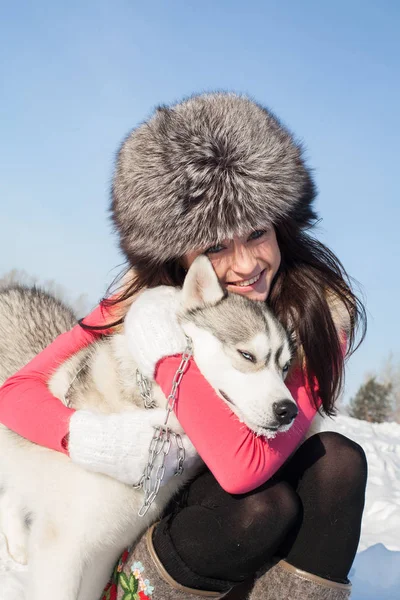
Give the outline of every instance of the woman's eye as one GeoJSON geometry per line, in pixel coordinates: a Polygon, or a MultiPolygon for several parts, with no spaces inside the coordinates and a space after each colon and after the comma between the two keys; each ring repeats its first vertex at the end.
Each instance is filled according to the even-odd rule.
{"type": "Polygon", "coordinates": [[[245,351],[238,350],[239,354],[240,354],[247,360],[251,362],[255,362],[255,358],[252,354],[245,351]]]}
{"type": "Polygon", "coordinates": [[[221,245],[217,244],[218,245],[212,246],[205,251],[205,254],[217,253],[224,249],[225,248],[221,245]]]}
{"type": "Polygon", "coordinates": [[[259,238],[263,236],[267,231],[265,230],[256,230],[249,236],[249,240],[254,240],[259,238]]]}

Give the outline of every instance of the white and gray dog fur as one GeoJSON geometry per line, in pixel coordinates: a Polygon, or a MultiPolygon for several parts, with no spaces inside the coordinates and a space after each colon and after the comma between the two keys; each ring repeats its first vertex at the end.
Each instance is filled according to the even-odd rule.
{"type": "MultiPolygon", "coordinates": [[[[202,464],[200,458],[179,477],[173,477],[165,484],[145,517],[137,516],[143,501],[143,492],[104,475],[87,471],[76,465],[66,455],[38,446],[0,425],[0,496],[1,524],[10,543],[9,549],[16,555],[23,553],[26,540],[30,577],[29,600],[75,600],[79,588],[78,600],[98,600],[115,563],[122,551],[139,537],[160,515],[170,499],[196,472],[202,464]]],[[[289,429],[291,423],[278,423],[273,404],[283,399],[295,403],[284,383],[285,373],[291,358],[290,342],[286,332],[264,304],[233,294],[228,294],[221,288],[209,260],[205,256],[197,258],[189,270],[182,289],[180,321],[183,331],[192,338],[195,362],[216,391],[255,432],[266,435],[269,431],[289,429]]],[[[56,370],[49,382],[50,391],[63,402],[67,393],[71,407],[111,413],[126,410],[145,411],[135,378],[136,366],[129,351],[124,332],[99,340],[64,363],[56,370]],[[112,399],[102,392],[112,382],[112,399]],[[75,377],[83,364],[84,369],[75,377]]],[[[14,287],[0,291],[0,383],[19,369],[58,335],[74,325],[75,319],[70,311],[48,294],[32,289],[14,287]]],[[[158,407],[166,407],[166,398],[154,383],[154,397],[158,407]]],[[[183,432],[174,415],[170,424],[174,431],[183,432]]]]}

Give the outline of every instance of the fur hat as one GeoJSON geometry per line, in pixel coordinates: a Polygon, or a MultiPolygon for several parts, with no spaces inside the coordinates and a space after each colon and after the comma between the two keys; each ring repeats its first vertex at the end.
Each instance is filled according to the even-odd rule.
{"type": "Polygon", "coordinates": [[[132,266],[144,260],[159,264],[181,256],[190,251],[206,248],[235,235],[244,235],[288,218],[295,220],[302,227],[309,225],[316,217],[312,207],[315,189],[310,172],[303,160],[301,147],[269,111],[246,97],[230,93],[211,93],[192,97],[171,107],[159,107],[151,118],[130,133],[119,150],[112,190],[112,218],[120,239],[121,248],[132,266]]]}

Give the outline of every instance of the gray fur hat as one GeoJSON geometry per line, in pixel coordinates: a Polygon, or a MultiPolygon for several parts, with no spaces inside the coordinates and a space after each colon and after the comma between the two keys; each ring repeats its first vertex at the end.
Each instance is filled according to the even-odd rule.
{"type": "Polygon", "coordinates": [[[301,228],[309,225],[316,217],[312,207],[315,189],[311,175],[302,157],[302,149],[292,136],[269,111],[246,97],[230,93],[211,93],[192,97],[171,107],[159,107],[151,118],[130,133],[119,150],[113,183],[111,212],[122,250],[132,266],[146,260],[158,265],[197,249],[205,249],[220,241],[277,223],[283,219],[293,219],[301,228]]]}

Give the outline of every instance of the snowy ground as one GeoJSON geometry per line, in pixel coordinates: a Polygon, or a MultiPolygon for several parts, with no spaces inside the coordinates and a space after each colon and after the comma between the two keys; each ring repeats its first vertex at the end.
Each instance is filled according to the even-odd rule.
{"type": "MultiPolygon", "coordinates": [[[[338,431],[358,442],[364,449],[367,455],[369,466],[369,478],[365,511],[359,550],[350,575],[353,585],[352,600],[400,600],[400,425],[386,423],[381,425],[368,423],[340,415],[334,421],[326,420],[324,429],[338,431]]],[[[0,534],[0,600],[27,600],[22,592],[26,575],[25,569],[12,562],[7,556],[2,536],[0,534]]]]}

